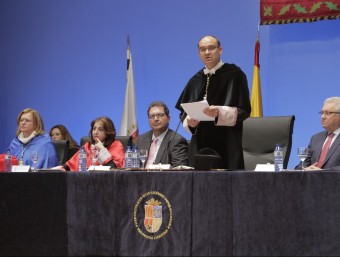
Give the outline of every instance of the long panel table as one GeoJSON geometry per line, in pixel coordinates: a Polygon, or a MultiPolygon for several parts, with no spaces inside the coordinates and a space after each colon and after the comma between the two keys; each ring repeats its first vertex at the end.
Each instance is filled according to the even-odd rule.
{"type": "Polygon", "coordinates": [[[47,170],[34,173],[0,173],[0,256],[7,256],[254,256],[340,256],[340,172],[290,172],[218,171],[172,171],[152,172],[132,171],[60,172],[47,170]]]}

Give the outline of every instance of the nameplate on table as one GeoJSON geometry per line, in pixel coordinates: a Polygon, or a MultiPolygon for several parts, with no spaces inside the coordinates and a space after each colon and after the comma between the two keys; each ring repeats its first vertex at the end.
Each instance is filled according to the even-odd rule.
{"type": "Polygon", "coordinates": [[[90,171],[96,171],[94,170],[103,171],[109,171],[111,167],[109,166],[98,165],[97,167],[97,165],[95,166],[91,165],[88,169],[90,171]]]}
{"type": "Polygon", "coordinates": [[[30,170],[30,166],[28,165],[13,165],[12,168],[12,172],[29,172],[30,170]]]}
{"type": "Polygon", "coordinates": [[[275,171],[275,167],[274,164],[266,163],[268,164],[257,164],[255,170],[256,171],[269,172],[273,172],[275,171]]]}
{"type": "Polygon", "coordinates": [[[148,166],[147,171],[156,171],[169,170],[170,168],[170,164],[164,164],[158,163],[160,164],[152,164],[148,166]]]}

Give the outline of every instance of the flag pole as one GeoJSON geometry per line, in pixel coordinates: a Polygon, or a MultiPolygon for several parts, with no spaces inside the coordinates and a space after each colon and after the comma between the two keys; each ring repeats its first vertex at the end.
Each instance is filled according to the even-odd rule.
{"type": "Polygon", "coordinates": [[[251,101],[251,117],[263,117],[262,100],[261,86],[260,79],[260,66],[259,61],[260,43],[260,39],[259,41],[260,35],[260,23],[258,23],[258,27],[257,32],[255,47],[254,60],[254,67],[252,84],[251,101]]]}
{"type": "Polygon", "coordinates": [[[129,33],[127,36],[127,67],[126,80],[128,80],[129,71],[130,59],[130,42],[129,33]]]}
{"type": "Polygon", "coordinates": [[[122,136],[129,136],[135,144],[139,134],[138,129],[137,120],[135,95],[134,80],[132,62],[132,57],[130,47],[130,39],[128,34],[127,36],[127,62],[126,85],[126,91],[125,95],[124,108],[121,123],[119,135],[122,136]]]}

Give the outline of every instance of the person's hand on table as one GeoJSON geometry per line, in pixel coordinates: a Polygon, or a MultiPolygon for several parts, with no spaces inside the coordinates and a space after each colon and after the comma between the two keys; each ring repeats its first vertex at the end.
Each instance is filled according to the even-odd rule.
{"type": "Polygon", "coordinates": [[[303,169],[305,171],[322,170],[321,168],[317,167],[317,162],[303,169]]]}

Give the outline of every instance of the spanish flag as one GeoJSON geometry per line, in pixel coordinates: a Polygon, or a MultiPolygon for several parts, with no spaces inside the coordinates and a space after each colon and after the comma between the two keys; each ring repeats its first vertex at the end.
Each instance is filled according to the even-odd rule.
{"type": "Polygon", "coordinates": [[[260,72],[259,57],[260,47],[259,36],[257,36],[255,47],[254,69],[253,74],[252,88],[251,97],[251,107],[252,109],[250,117],[261,117],[263,116],[262,107],[262,96],[261,91],[260,76],[260,72]]]}

